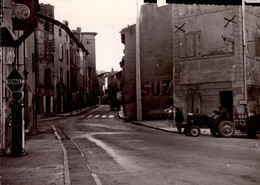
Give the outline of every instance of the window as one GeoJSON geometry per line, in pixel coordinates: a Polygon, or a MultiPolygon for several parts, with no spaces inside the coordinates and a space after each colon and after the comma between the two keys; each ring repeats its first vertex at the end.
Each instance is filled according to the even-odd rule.
{"type": "Polygon", "coordinates": [[[186,34],[186,56],[189,57],[199,57],[200,55],[200,32],[191,32],[186,34]]]}
{"type": "Polygon", "coordinates": [[[66,53],[67,65],[69,65],[69,51],[70,50],[66,49],[66,53]]]}
{"type": "Polygon", "coordinates": [[[63,82],[63,70],[64,69],[60,68],[60,82],[63,82]]]}
{"type": "Polygon", "coordinates": [[[44,80],[45,86],[49,88],[50,86],[51,88],[51,70],[47,68],[46,68],[44,72],[44,80]]]}
{"type": "Polygon", "coordinates": [[[44,30],[49,32],[50,31],[50,27],[49,22],[45,22],[44,26],[44,30]]]}
{"type": "Polygon", "coordinates": [[[63,44],[59,44],[59,60],[63,60],[63,44]]]}
{"type": "Polygon", "coordinates": [[[256,57],[260,57],[260,33],[256,33],[255,41],[256,39],[255,46],[255,55],[256,57]]]}
{"type": "Polygon", "coordinates": [[[67,71],[67,85],[69,88],[69,78],[70,80],[69,75],[69,71],[67,71]]]}
{"type": "Polygon", "coordinates": [[[62,32],[60,28],[59,29],[59,36],[62,36],[62,32]]]}

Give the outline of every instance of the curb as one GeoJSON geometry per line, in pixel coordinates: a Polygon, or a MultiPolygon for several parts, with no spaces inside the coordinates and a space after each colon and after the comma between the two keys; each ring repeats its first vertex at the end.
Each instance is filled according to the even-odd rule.
{"type": "Polygon", "coordinates": [[[143,126],[150,128],[151,128],[163,131],[173,133],[179,133],[176,131],[169,130],[162,128],[158,127],[146,124],[141,123],[137,121],[132,121],[133,124],[143,126]]]}
{"type": "MultiPolygon", "coordinates": [[[[171,133],[178,133],[179,135],[179,132],[177,131],[170,130],[168,129],[155,126],[147,124],[142,123],[137,121],[132,121],[132,124],[138,125],[150,128],[159,130],[171,133]]],[[[212,136],[211,135],[210,133],[205,133],[201,132],[200,135],[208,136],[212,136]]]]}
{"type": "Polygon", "coordinates": [[[56,129],[54,125],[49,125],[51,126],[54,133],[54,134],[59,142],[61,146],[63,153],[63,158],[64,174],[64,181],[65,185],[71,185],[71,180],[70,178],[69,165],[67,151],[65,147],[62,142],[62,140],[56,129]]]}
{"type": "Polygon", "coordinates": [[[67,117],[72,117],[78,115],[82,113],[93,109],[98,107],[100,106],[96,105],[94,106],[85,108],[85,109],[78,110],[74,111],[64,114],[58,114],[55,116],[47,118],[38,119],[38,121],[46,121],[60,119],[67,117]],[[76,113],[73,113],[74,112],[76,113]]]}

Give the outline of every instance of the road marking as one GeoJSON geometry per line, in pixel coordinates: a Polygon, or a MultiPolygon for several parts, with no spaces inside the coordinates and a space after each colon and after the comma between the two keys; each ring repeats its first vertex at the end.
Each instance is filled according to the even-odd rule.
{"type": "Polygon", "coordinates": [[[65,185],[71,185],[71,181],[70,176],[69,167],[68,160],[67,151],[62,142],[61,138],[57,132],[57,131],[54,125],[51,125],[52,129],[53,129],[54,133],[58,140],[62,148],[63,152],[64,169],[64,180],[65,185]]]}
{"type": "Polygon", "coordinates": [[[87,167],[90,172],[90,173],[94,180],[96,184],[97,185],[102,185],[101,181],[100,180],[96,174],[91,172],[93,171],[92,170],[89,164],[88,163],[88,162],[85,157],[85,155],[82,150],[73,140],[72,138],[71,140],[76,147],[77,147],[81,154],[83,158],[87,165],[87,167]]]}
{"type": "Polygon", "coordinates": [[[144,169],[136,164],[135,164],[126,158],[117,154],[115,150],[102,141],[97,139],[93,137],[94,135],[111,134],[130,134],[132,133],[118,132],[114,132],[110,133],[106,132],[100,132],[96,133],[86,133],[85,135],[86,139],[87,139],[103,149],[121,166],[124,170],[130,172],[134,172],[144,170],[144,169]]]}
{"type": "Polygon", "coordinates": [[[95,115],[91,114],[86,117],[88,118],[113,118],[116,116],[112,115],[95,115]]]}

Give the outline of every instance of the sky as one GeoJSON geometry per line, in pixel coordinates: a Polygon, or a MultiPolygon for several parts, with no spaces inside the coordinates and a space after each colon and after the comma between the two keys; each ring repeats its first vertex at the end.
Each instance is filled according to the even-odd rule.
{"type": "MultiPolygon", "coordinates": [[[[54,5],[55,19],[61,22],[66,19],[69,23],[69,28],[74,31],[77,27],[81,27],[82,32],[97,32],[96,41],[96,66],[97,70],[111,71],[112,66],[117,71],[121,70],[119,63],[124,55],[123,52],[124,46],[121,42],[121,36],[119,32],[128,25],[136,24],[137,6],[136,2],[138,1],[140,6],[144,0],[39,0],[39,3],[49,4],[54,5]]],[[[157,0],[158,7],[159,6],[165,5],[166,0],[157,0]]],[[[246,0],[249,1],[260,2],[260,0],[246,0]]]]}
{"type": "MultiPolygon", "coordinates": [[[[69,28],[74,31],[77,27],[81,27],[82,32],[97,32],[96,41],[96,66],[97,70],[111,71],[112,66],[117,71],[121,70],[119,63],[122,59],[124,46],[121,42],[121,36],[120,31],[128,25],[136,24],[137,9],[136,0],[39,0],[39,3],[50,4],[54,6],[54,15],[56,20],[63,22],[63,20],[67,20],[69,23],[69,28]]],[[[163,4],[164,0],[158,0],[158,5],[163,4]]],[[[144,1],[139,0],[140,4],[144,1]]]]}

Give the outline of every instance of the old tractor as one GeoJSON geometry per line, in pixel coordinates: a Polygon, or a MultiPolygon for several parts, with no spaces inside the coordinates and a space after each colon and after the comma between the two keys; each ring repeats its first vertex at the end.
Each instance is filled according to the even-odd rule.
{"type": "Polygon", "coordinates": [[[185,135],[188,136],[193,136],[195,137],[200,135],[200,128],[209,128],[212,135],[216,137],[233,137],[235,133],[236,130],[240,130],[242,133],[246,133],[249,138],[255,138],[258,133],[259,135],[260,131],[260,114],[249,116],[246,114],[234,114],[234,118],[232,119],[222,118],[221,115],[217,114],[217,111],[213,111],[215,114],[211,117],[210,117],[205,114],[198,114],[188,113],[187,118],[187,124],[184,130],[185,135]]]}

